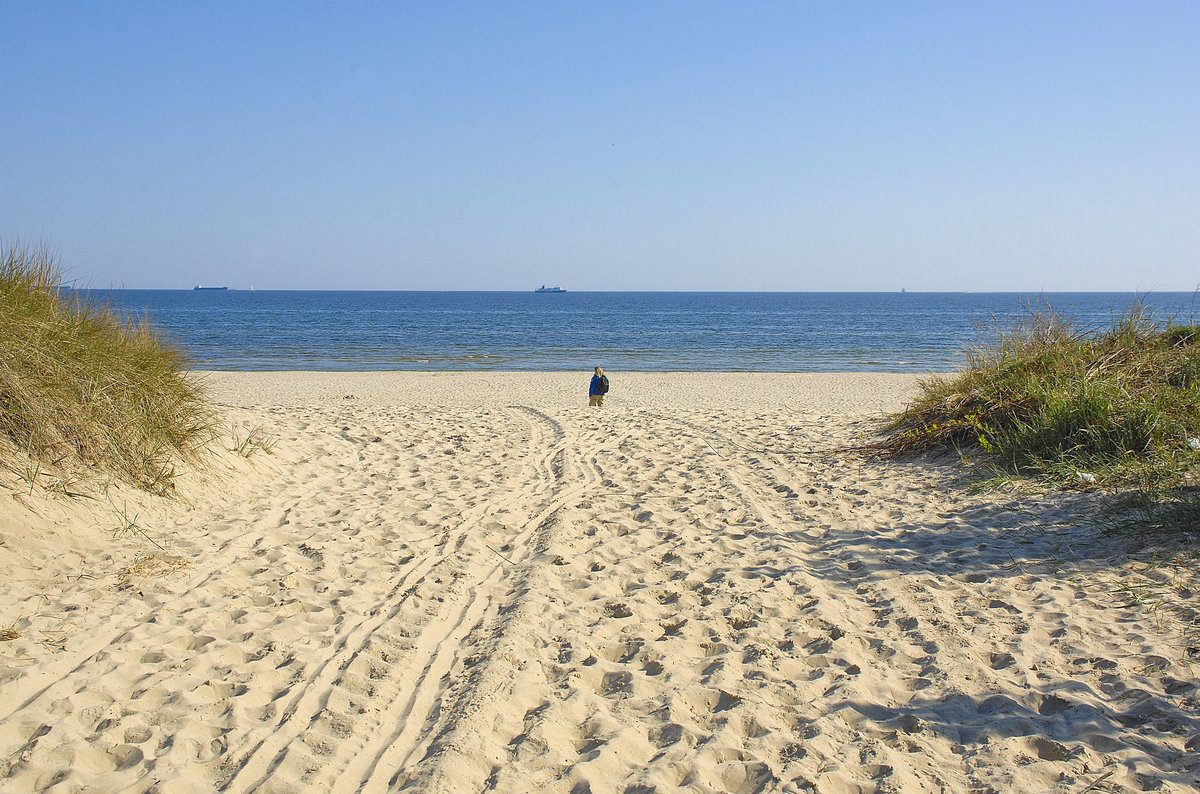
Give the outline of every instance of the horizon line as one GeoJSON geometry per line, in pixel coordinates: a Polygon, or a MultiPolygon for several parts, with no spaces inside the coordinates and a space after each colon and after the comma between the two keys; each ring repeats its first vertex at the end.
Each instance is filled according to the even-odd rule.
{"type": "MultiPolygon", "coordinates": [[[[1000,294],[1034,295],[1055,294],[1124,294],[1135,295],[1200,293],[1200,286],[1190,289],[1027,289],[931,290],[884,289],[870,290],[726,290],[650,289],[584,289],[564,290],[559,293],[539,293],[533,289],[408,289],[386,288],[333,289],[321,288],[241,288],[227,286],[201,292],[302,292],[325,293],[420,293],[507,294],[771,294],[1000,294]]],[[[82,287],[66,284],[63,288],[78,291],[132,291],[195,292],[194,287],[146,287],[118,286],[99,287],[91,286],[82,287]]]]}

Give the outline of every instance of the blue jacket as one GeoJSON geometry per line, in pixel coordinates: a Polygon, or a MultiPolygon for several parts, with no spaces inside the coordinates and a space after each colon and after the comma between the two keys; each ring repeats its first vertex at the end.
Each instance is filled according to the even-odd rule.
{"type": "Polygon", "coordinates": [[[602,394],[599,390],[600,382],[600,376],[594,375],[593,376],[590,383],[589,392],[589,396],[595,396],[602,394]]]}

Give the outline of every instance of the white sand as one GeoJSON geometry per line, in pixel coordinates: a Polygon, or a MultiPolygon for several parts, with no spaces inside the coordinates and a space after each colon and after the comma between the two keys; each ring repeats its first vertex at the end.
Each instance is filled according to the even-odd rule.
{"type": "Polygon", "coordinates": [[[273,455],[221,458],[208,478],[189,473],[179,485],[186,500],[167,506],[114,489],[96,500],[49,498],[6,474],[0,497],[0,624],[21,634],[0,644],[0,791],[414,791],[437,792],[1079,791],[1111,769],[1098,791],[1192,791],[1200,778],[1200,733],[1196,679],[1176,623],[1143,607],[1119,608],[1096,584],[1127,559],[1086,528],[1055,523],[1085,517],[1086,499],[996,496],[963,490],[952,464],[886,462],[842,450],[874,431],[880,413],[900,408],[916,380],[900,375],[612,374],[613,392],[604,410],[585,408],[587,374],[211,373],[206,382],[242,435],[257,426],[279,438],[273,455]],[[119,576],[141,554],[143,571],[119,576]]]}

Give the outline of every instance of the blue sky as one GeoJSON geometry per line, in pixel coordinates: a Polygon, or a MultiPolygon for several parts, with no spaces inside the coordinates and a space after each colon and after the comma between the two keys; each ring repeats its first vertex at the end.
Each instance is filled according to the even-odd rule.
{"type": "Polygon", "coordinates": [[[0,5],[0,94],[7,117],[0,131],[0,236],[48,242],[73,277],[100,287],[186,288],[197,282],[264,289],[530,289],[544,282],[582,290],[1194,290],[1200,275],[1200,2],[711,3],[707,2],[502,3],[488,2],[70,3],[5,0],[0,5]]]}

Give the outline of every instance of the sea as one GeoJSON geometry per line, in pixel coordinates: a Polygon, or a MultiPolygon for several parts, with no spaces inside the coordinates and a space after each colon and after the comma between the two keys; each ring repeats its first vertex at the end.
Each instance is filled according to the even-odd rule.
{"type": "Polygon", "coordinates": [[[1082,332],[1107,328],[1139,299],[1161,320],[1191,325],[1199,304],[1195,293],[1043,293],[891,293],[605,292],[252,291],[130,290],[91,293],[92,300],[107,301],[127,317],[146,318],[170,341],[182,348],[197,370],[435,370],[579,371],[599,365],[614,371],[867,372],[949,372],[963,365],[965,348],[1045,305],[1071,318],[1082,332]]]}

